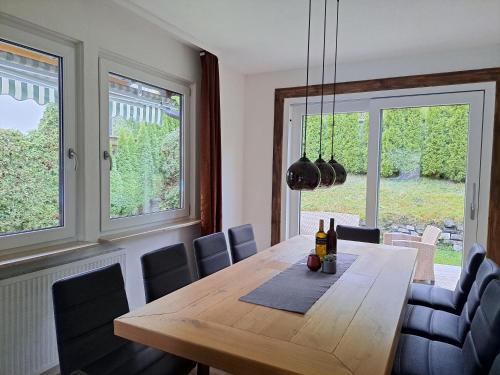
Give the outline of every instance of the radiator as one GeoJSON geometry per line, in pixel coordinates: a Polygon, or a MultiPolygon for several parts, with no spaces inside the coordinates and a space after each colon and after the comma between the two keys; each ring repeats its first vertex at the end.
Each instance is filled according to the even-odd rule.
{"type": "Polygon", "coordinates": [[[34,375],[39,374],[57,365],[58,359],[52,302],[51,286],[55,281],[64,277],[119,262],[125,272],[125,250],[120,250],[109,253],[46,269],[35,272],[14,277],[0,281],[0,375],[34,375]]]}

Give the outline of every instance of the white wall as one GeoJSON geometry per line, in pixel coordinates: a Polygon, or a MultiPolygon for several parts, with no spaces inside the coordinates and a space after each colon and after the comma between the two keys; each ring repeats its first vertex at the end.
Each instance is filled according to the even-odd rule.
{"type": "MultiPolygon", "coordinates": [[[[245,78],[245,122],[244,133],[245,145],[243,191],[244,200],[243,213],[244,221],[252,223],[254,227],[259,249],[269,247],[271,238],[271,210],[272,176],[273,127],[274,105],[274,90],[278,88],[305,85],[305,69],[250,75],[245,78]]],[[[410,56],[400,59],[368,61],[360,63],[340,63],[338,67],[338,81],[352,81],[397,76],[443,72],[494,67],[500,67],[500,45],[496,45],[488,47],[472,50],[443,53],[437,53],[426,56],[410,56]]],[[[319,68],[313,68],[311,72],[311,83],[319,83],[321,75],[319,68]]],[[[327,81],[331,81],[331,67],[327,76],[327,81]]]]}
{"type": "Polygon", "coordinates": [[[221,127],[222,169],[222,189],[223,211],[222,218],[223,230],[226,231],[229,227],[242,224],[243,216],[243,190],[244,168],[243,162],[244,158],[244,117],[245,103],[244,76],[240,73],[225,65],[221,61],[219,69],[220,73],[221,127]]]}

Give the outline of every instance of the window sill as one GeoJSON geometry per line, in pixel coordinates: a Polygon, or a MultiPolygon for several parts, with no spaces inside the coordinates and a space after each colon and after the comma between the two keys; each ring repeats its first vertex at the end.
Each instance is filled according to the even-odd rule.
{"type": "Polygon", "coordinates": [[[187,220],[173,222],[166,225],[148,227],[147,229],[141,228],[134,231],[124,231],[107,235],[101,237],[98,242],[73,242],[49,246],[42,246],[38,248],[21,251],[10,254],[0,255],[0,280],[45,269],[114,251],[120,250],[119,246],[112,243],[123,240],[137,238],[153,234],[175,230],[200,224],[200,220],[196,219],[189,219],[187,220]]]}
{"type": "Polygon", "coordinates": [[[72,242],[63,244],[33,249],[6,255],[0,257],[0,280],[60,265],[103,254],[120,249],[115,246],[89,242],[72,242]]]}
{"type": "Polygon", "coordinates": [[[198,219],[186,219],[156,226],[151,226],[146,228],[142,228],[133,230],[117,232],[117,233],[106,234],[100,237],[99,242],[102,243],[110,243],[128,239],[138,238],[144,236],[164,232],[175,230],[192,226],[200,224],[201,221],[198,219]]]}

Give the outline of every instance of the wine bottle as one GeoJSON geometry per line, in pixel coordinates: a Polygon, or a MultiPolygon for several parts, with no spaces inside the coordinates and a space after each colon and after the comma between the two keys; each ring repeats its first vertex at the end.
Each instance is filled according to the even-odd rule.
{"type": "Polygon", "coordinates": [[[327,252],[327,235],[324,231],[324,220],[321,219],[319,222],[319,231],[316,233],[315,238],[315,253],[319,256],[321,261],[323,261],[323,259],[327,252]]]}
{"type": "Polygon", "coordinates": [[[328,254],[337,254],[337,235],[335,229],[334,218],[330,218],[330,227],[327,233],[327,250],[328,254]]]}

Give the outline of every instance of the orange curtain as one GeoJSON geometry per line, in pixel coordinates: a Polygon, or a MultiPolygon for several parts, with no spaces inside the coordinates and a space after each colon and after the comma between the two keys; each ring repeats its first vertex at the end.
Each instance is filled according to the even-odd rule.
{"type": "Polygon", "coordinates": [[[202,236],[223,230],[222,229],[222,202],[221,179],[221,130],[219,76],[218,58],[214,55],[204,51],[201,55],[202,76],[201,83],[200,130],[200,205],[201,227],[202,236]]]}

